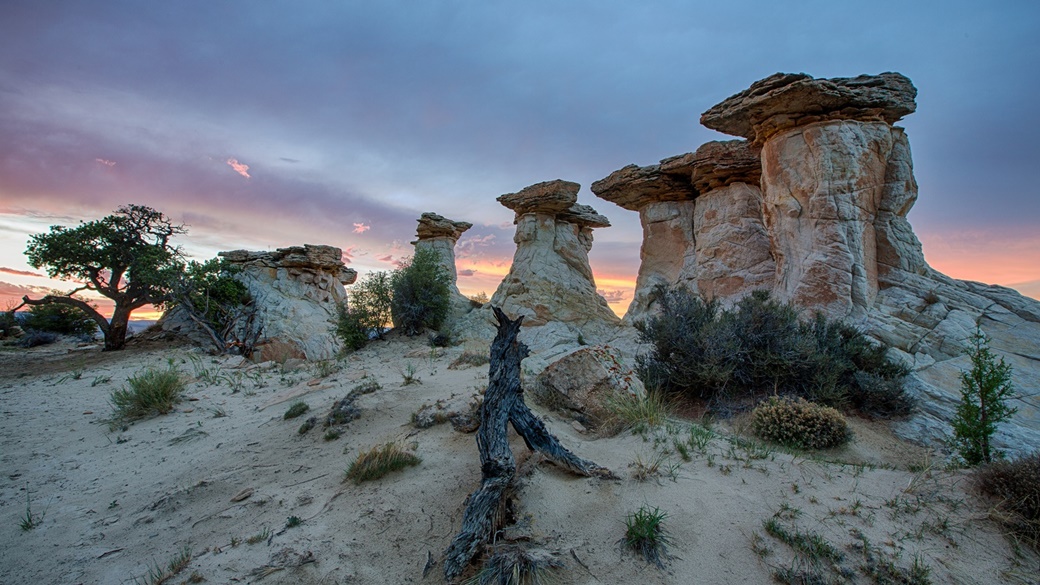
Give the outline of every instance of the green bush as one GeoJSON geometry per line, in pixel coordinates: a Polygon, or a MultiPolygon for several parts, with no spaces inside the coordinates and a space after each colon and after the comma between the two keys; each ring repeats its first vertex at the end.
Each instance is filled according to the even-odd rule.
{"type": "Polygon", "coordinates": [[[82,310],[74,306],[58,303],[50,303],[48,304],[31,306],[22,325],[25,329],[69,335],[93,335],[98,329],[97,323],[82,310]]]}
{"type": "Polygon", "coordinates": [[[1017,535],[1025,539],[1035,548],[1040,549],[1040,450],[1027,456],[1011,461],[999,461],[980,467],[975,476],[977,485],[981,492],[995,498],[997,502],[993,515],[1017,535]]]}
{"type": "Polygon", "coordinates": [[[173,410],[176,403],[180,401],[180,396],[185,386],[184,380],[177,370],[171,367],[164,369],[149,368],[129,378],[128,382],[129,388],[123,388],[113,391],[110,398],[114,412],[114,418],[118,420],[130,420],[158,414],[165,414],[173,410]]]}
{"type": "Polygon", "coordinates": [[[829,321],[821,314],[803,323],[794,307],[771,299],[766,291],[755,291],[731,309],[723,309],[716,300],[705,301],[685,289],[667,291],[660,287],[655,294],[661,308],[661,313],[638,324],[641,340],[651,345],[650,352],[637,358],[637,372],[648,387],[659,387],[670,393],[724,403],[771,394],[797,395],[834,407],[853,407],[871,416],[891,416],[908,414],[913,402],[903,391],[903,379],[910,370],[887,359],[884,350],[854,328],[841,322],[829,321]]]}
{"type": "Polygon", "coordinates": [[[967,352],[972,364],[972,370],[961,372],[962,396],[952,423],[957,448],[962,458],[970,465],[991,462],[994,455],[990,440],[996,429],[997,424],[1010,418],[1018,409],[1007,406],[1006,401],[1014,396],[1011,378],[1011,366],[1001,357],[998,361],[988,347],[988,338],[978,328],[970,339],[970,346],[967,352]]]}
{"type": "Polygon", "coordinates": [[[664,521],[667,515],[658,508],[651,509],[646,504],[639,509],[625,518],[626,530],[623,540],[624,545],[641,556],[649,563],[654,564],[660,568],[664,567],[663,561],[667,556],[667,546],[672,542],[664,528],[664,521]]]}
{"type": "Polygon", "coordinates": [[[408,264],[395,271],[391,277],[393,292],[391,311],[394,326],[410,336],[417,335],[428,329],[438,331],[446,318],[450,309],[451,288],[449,276],[441,265],[438,253],[434,250],[427,248],[419,248],[408,264]]]}
{"type": "Polygon", "coordinates": [[[851,439],[851,433],[843,416],[836,409],[815,404],[800,398],[795,400],[773,396],[754,409],[751,416],[753,433],[760,438],[789,446],[805,449],[823,449],[843,445],[851,439]]]}
{"type": "Polygon", "coordinates": [[[372,337],[382,339],[386,329],[392,322],[391,309],[393,298],[393,290],[390,273],[383,271],[368,274],[348,290],[348,304],[339,308],[336,333],[342,341],[347,349],[355,351],[365,346],[372,337]]]}

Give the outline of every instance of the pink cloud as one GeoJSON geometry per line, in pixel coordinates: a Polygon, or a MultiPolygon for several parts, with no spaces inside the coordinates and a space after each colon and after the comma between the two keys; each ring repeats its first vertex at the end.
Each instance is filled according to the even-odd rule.
{"type": "Polygon", "coordinates": [[[474,269],[464,269],[457,272],[458,276],[463,277],[470,277],[475,275],[478,271],[474,269]]]}
{"type": "Polygon", "coordinates": [[[353,223],[354,228],[352,231],[359,234],[363,233],[371,229],[370,225],[365,224],[363,223],[353,223]]]}
{"type": "Polygon", "coordinates": [[[482,248],[489,247],[496,238],[495,234],[490,234],[483,236],[476,236],[466,237],[460,240],[456,246],[456,256],[462,258],[470,257],[477,254],[477,249],[482,248]]]}
{"type": "Polygon", "coordinates": [[[14,269],[7,267],[0,267],[0,273],[5,273],[13,275],[25,276],[38,277],[44,278],[45,276],[41,274],[29,271],[19,270],[14,269]]]}
{"type": "Polygon", "coordinates": [[[620,303],[626,300],[627,294],[624,290],[601,290],[596,291],[608,301],[606,302],[614,304],[620,303]]]}
{"type": "Polygon", "coordinates": [[[394,263],[394,257],[391,255],[384,255],[386,256],[377,257],[376,260],[382,262],[394,263]]]}
{"type": "Polygon", "coordinates": [[[244,163],[240,163],[237,159],[233,158],[229,158],[226,162],[233,170],[242,176],[248,179],[251,177],[248,171],[250,167],[244,163]]]}
{"type": "Polygon", "coordinates": [[[116,163],[117,162],[102,158],[96,158],[95,161],[103,165],[110,167],[112,167],[116,165],[116,163]]]}

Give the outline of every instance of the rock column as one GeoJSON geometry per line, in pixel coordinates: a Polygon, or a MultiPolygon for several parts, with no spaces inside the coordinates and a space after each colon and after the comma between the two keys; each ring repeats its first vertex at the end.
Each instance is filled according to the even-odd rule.
{"type": "Polygon", "coordinates": [[[456,318],[461,315],[466,313],[473,307],[468,298],[462,295],[457,286],[457,272],[455,260],[454,247],[463,233],[472,227],[471,223],[450,220],[430,211],[422,214],[418,221],[417,234],[417,240],[412,242],[416,250],[425,249],[433,250],[437,254],[445,273],[449,276],[452,293],[452,318],[456,318]]]}
{"type": "Polygon", "coordinates": [[[703,114],[700,121],[709,128],[744,137],[762,147],[763,214],[776,262],[776,294],[779,298],[836,316],[862,315],[873,304],[878,291],[879,255],[893,263],[900,247],[912,246],[899,224],[916,196],[916,186],[909,192],[906,184],[898,194],[889,179],[901,172],[889,172],[890,166],[905,168],[909,160],[902,131],[891,124],[915,110],[916,90],[907,78],[894,72],[879,75],[817,80],[803,74],[777,74],[755,83],[747,90],[720,103],[703,114]]]}

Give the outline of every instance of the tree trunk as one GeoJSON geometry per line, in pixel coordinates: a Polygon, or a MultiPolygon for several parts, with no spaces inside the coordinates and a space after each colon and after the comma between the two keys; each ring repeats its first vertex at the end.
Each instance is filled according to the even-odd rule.
{"type": "Polygon", "coordinates": [[[461,529],[444,554],[444,575],[451,583],[459,578],[480,549],[501,525],[509,488],[515,479],[516,465],[508,443],[507,428],[510,421],[530,449],[539,451],[564,468],[579,475],[614,478],[609,470],[575,456],[561,445],[524,403],[520,381],[520,363],[528,354],[528,347],[516,340],[523,317],[512,322],[498,307],[492,307],[498,322],[498,331],[490,351],[489,383],[481,409],[481,425],[477,434],[477,443],[480,456],[482,480],[479,488],[468,498],[461,529]]]}
{"type": "Polygon", "coordinates": [[[115,308],[107,331],[105,331],[105,341],[103,351],[122,350],[125,346],[125,340],[128,328],[128,322],[132,309],[121,306],[117,304],[115,308]]]}

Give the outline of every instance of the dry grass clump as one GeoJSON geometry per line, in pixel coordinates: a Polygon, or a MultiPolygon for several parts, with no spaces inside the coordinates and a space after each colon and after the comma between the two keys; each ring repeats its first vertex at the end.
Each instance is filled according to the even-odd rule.
{"type": "Polygon", "coordinates": [[[662,392],[649,390],[643,395],[637,395],[624,392],[613,395],[606,400],[604,406],[607,413],[606,419],[600,427],[606,434],[615,434],[625,430],[630,430],[636,433],[642,433],[654,428],[665,425],[674,415],[672,404],[667,399],[662,392]]]}
{"type": "Polygon", "coordinates": [[[757,437],[785,445],[803,449],[823,449],[843,445],[851,439],[851,432],[844,417],[836,409],[815,404],[800,398],[796,400],[774,396],[756,407],[752,413],[752,430],[757,437]]]}
{"type": "Polygon", "coordinates": [[[1036,549],[1040,551],[1040,450],[1024,457],[1008,461],[998,461],[979,468],[975,476],[978,488],[982,492],[998,500],[992,515],[1011,530],[1016,536],[1023,539],[1036,549]]]}
{"type": "Polygon", "coordinates": [[[464,369],[468,367],[479,367],[488,364],[490,360],[487,352],[472,351],[467,349],[447,367],[453,370],[464,369]]]}
{"type": "Polygon", "coordinates": [[[465,581],[465,585],[545,585],[558,582],[551,572],[564,565],[554,557],[548,552],[540,549],[528,549],[521,545],[511,543],[497,548],[492,555],[485,560],[479,572],[470,579],[465,581]]]}
{"type": "Polygon", "coordinates": [[[129,388],[125,387],[112,392],[110,399],[114,412],[114,418],[118,420],[131,420],[153,415],[165,414],[172,411],[185,387],[184,379],[176,369],[170,367],[163,369],[149,368],[129,378],[128,382],[129,388]]]}
{"type": "Polygon", "coordinates": [[[287,420],[298,417],[309,411],[309,405],[302,401],[295,401],[288,409],[283,416],[283,420],[287,420]]]}
{"type": "Polygon", "coordinates": [[[392,472],[400,470],[410,466],[416,466],[421,462],[421,458],[392,441],[383,445],[374,447],[367,451],[362,451],[346,470],[346,479],[352,480],[356,485],[365,481],[376,480],[392,472]]]}

